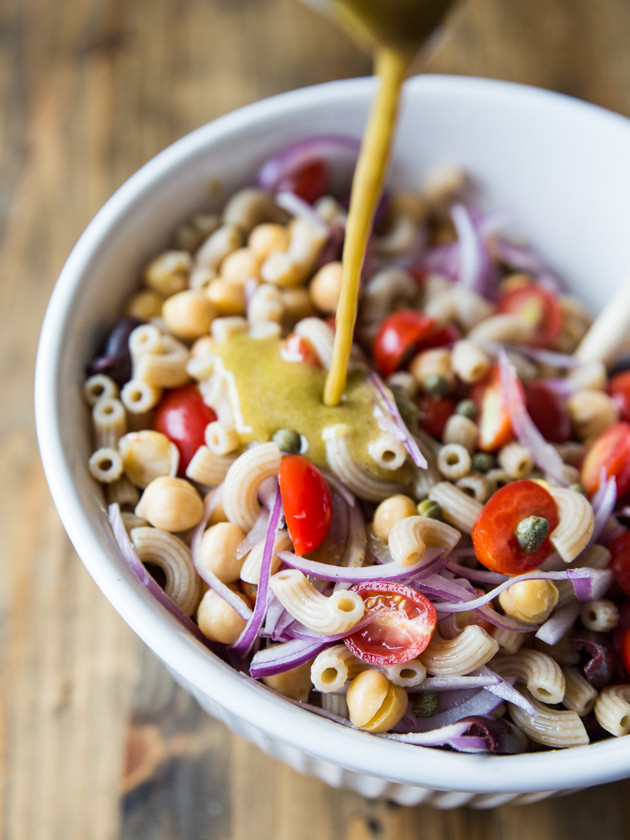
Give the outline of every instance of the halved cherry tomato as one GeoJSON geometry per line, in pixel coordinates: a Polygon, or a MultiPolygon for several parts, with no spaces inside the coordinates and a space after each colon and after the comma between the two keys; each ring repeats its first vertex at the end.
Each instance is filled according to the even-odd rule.
{"type": "Polygon", "coordinates": [[[305,363],[312,367],[321,367],[320,360],[312,345],[308,339],[296,333],[292,333],[281,343],[280,354],[284,361],[295,363],[305,363]]]}
{"type": "Polygon", "coordinates": [[[509,289],[501,294],[498,301],[498,310],[502,313],[513,313],[518,315],[534,328],[534,334],[533,343],[543,346],[548,346],[556,339],[562,329],[563,321],[563,313],[556,297],[549,291],[543,287],[532,282],[526,282],[521,285],[509,289]]]}
{"type": "Polygon", "coordinates": [[[496,491],[485,504],[473,527],[472,535],[473,545],[477,559],[487,568],[505,575],[517,575],[538,568],[550,554],[552,549],[549,536],[558,525],[558,514],[556,504],[550,493],[534,481],[520,480],[508,484],[496,491]],[[516,536],[516,529],[521,521],[531,516],[542,517],[548,521],[549,525],[548,535],[537,550],[528,553],[522,549],[516,536]]]}
{"type": "Polygon", "coordinates": [[[358,583],[351,589],[360,595],[365,604],[365,615],[373,620],[368,625],[344,638],[345,644],[355,656],[365,662],[376,665],[392,664],[410,661],[425,650],[435,630],[436,624],[436,611],[430,601],[415,589],[399,583],[386,581],[374,581],[358,583]]]}
{"type": "Polygon", "coordinates": [[[387,377],[400,367],[416,353],[420,343],[436,325],[434,319],[417,310],[400,310],[389,315],[381,324],[373,343],[372,350],[372,355],[380,372],[387,377]]]}
{"type": "Polygon", "coordinates": [[[613,400],[616,404],[620,413],[620,420],[630,422],[630,371],[626,371],[616,375],[610,380],[609,389],[610,394],[613,400]]]}
{"type": "Polygon", "coordinates": [[[328,191],[329,175],[329,168],[325,160],[315,160],[300,167],[285,177],[278,185],[278,191],[290,191],[311,205],[328,191]]]}
{"type": "Polygon", "coordinates": [[[630,597],[630,531],[625,531],[608,542],[607,546],[611,554],[610,568],[616,582],[623,591],[630,597]]]}
{"type": "Polygon", "coordinates": [[[416,403],[418,407],[418,421],[421,428],[434,438],[441,439],[447,422],[450,416],[454,413],[456,405],[455,401],[448,397],[423,394],[416,399],[416,403]]]}
{"type": "Polygon", "coordinates": [[[545,439],[554,443],[563,443],[571,438],[571,420],[564,400],[559,396],[541,380],[534,380],[524,384],[525,397],[527,410],[532,420],[545,439]]]}
{"type": "Polygon", "coordinates": [[[199,447],[204,444],[204,435],[207,424],[216,420],[216,414],[204,401],[197,386],[193,384],[166,390],[156,407],[153,419],[153,429],[166,435],[178,448],[180,455],[178,473],[183,476],[191,459],[199,447]]]}
{"type": "Polygon", "coordinates": [[[499,365],[494,365],[486,376],[471,389],[470,398],[476,405],[478,409],[479,440],[478,445],[482,451],[494,451],[512,440],[514,436],[506,403],[504,397],[499,365]]]}
{"type": "Polygon", "coordinates": [[[303,555],[317,548],[327,536],[332,518],[332,497],[330,489],[322,473],[312,462],[300,455],[284,455],[281,460],[279,484],[287,527],[297,555],[303,555]]]}
{"type": "Polygon", "coordinates": [[[599,487],[603,471],[607,478],[614,476],[616,482],[618,499],[624,496],[630,488],[630,424],[626,422],[619,422],[610,427],[598,436],[588,449],[581,469],[581,482],[589,494],[593,494],[599,487]]]}

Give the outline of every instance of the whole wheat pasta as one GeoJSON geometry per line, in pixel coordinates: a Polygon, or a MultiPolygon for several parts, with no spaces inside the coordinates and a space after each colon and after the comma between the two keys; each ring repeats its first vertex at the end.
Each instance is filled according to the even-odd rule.
{"type": "Polygon", "coordinates": [[[200,382],[207,379],[214,373],[216,357],[212,352],[199,355],[190,355],[186,364],[186,372],[190,378],[200,382]]]}
{"type": "Polygon", "coordinates": [[[345,644],[341,643],[327,648],[320,652],[313,661],[311,667],[311,680],[314,688],[318,691],[325,693],[341,691],[348,681],[352,680],[356,675],[370,666],[354,656],[345,644]]]}
{"type": "Polygon", "coordinates": [[[533,642],[533,647],[537,650],[546,653],[561,665],[576,665],[580,660],[580,655],[566,634],[557,643],[550,645],[534,637],[533,642]]]}
{"type": "Polygon", "coordinates": [[[322,366],[328,370],[332,363],[334,337],[334,333],[331,327],[324,321],[315,317],[310,317],[299,321],[295,326],[294,331],[299,335],[308,340],[312,346],[322,366]]]}
{"type": "Polygon", "coordinates": [[[248,331],[249,325],[247,319],[241,316],[226,316],[213,320],[211,327],[211,335],[214,340],[218,342],[222,342],[237,334],[248,331]]]}
{"type": "Polygon", "coordinates": [[[602,728],[617,738],[630,733],[630,684],[605,686],[595,701],[594,709],[595,717],[602,728]]]}
{"type": "Polygon", "coordinates": [[[550,541],[562,559],[568,563],[572,562],[588,545],[594,529],[594,514],[593,509],[588,499],[579,493],[569,489],[550,486],[549,491],[557,504],[559,521],[557,526],[550,535],[550,541]]]}
{"type": "Polygon", "coordinates": [[[150,385],[140,380],[130,379],[123,387],[120,394],[120,398],[127,411],[132,414],[139,415],[147,415],[158,403],[162,395],[162,389],[150,385]]]}
{"type": "Polygon", "coordinates": [[[458,309],[457,302],[452,288],[446,288],[441,290],[437,290],[430,294],[425,296],[423,311],[430,317],[441,323],[445,323],[456,319],[458,309]]]}
{"type": "Polygon", "coordinates": [[[141,357],[147,353],[154,354],[159,354],[163,351],[162,335],[158,327],[151,323],[148,323],[137,326],[131,333],[129,337],[129,349],[133,366],[134,368],[141,357]]]}
{"type": "Polygon", "coordinates": [[[232,423],[228,423],[218,420],[210,423],[206,426],[205,433],[205,443],[211,451],[218,455],[226,455],[235,452],[239,446],[239,438],[235,427],[232,423]]]}
{"type": "MultiPolygon", "coordinates": [[[[245,582],[256,585],[259,583],[260,573],[265,540],[263,539],[249,551],[244,560],[240,573],[240,578],[245,582]]],[[[271,574],[274,574],[279,568],[281,564],[281,560],[277,557],[278,552],[291,550],[293,546],[291,540],[287,531],[278,531],[275,538],[274,545],[274,551],[271,562],[271,574]]]]}
{"type": "Polygon", "coordinates": [[[437,458],[437,466],[442,475],[445,478],[451,481],[456,481],[464,477],[470,472],[471,464],[471,457],[468,449],[458,443],[447,443],[439,450],[437,458]]]}
{"type": "Polygon", "coordinates": [[[188,283],[188,277],[192,264],[191,254],[184,250],[167,250],[155,257],[145,268],[143,275],[144,282],[148,287],[165,295],[170,295],[185,289],[188,283]]]}
{"type": "Polygon", "coordinates": [[[498,462],[501,468],[507,473],[510,478],[517,479],[529,478],[534,468],[534,462],[528,450],[519,443],[515,442],[511,442],[502,447],[499,451],[498,456],[498,462]]]}
{"type": "Polygon", "coordinates": [[[284,313],[284,306],[281,294],[278,288],[274,285],[270,283],[263,283],[255,289],[247,305],[247,319],[250,324],[269,321],[278,323],[282,320],[284,313]]]}
{"type": "Polygon", "coordinates": [[[436,547],[444,549],[444,553],[448,555],[461,538],[460,532],[456,529],[441,521],[424,516],[407,516],[397,521],[390,530],[388,544],[392,559],[401,566],[409,566],[414,565],[420,561],[428,548],[436,547]]]}
{"type": "Polygon", "coordinates": [[[447,675],[465,675],[487,664],[498,652],[499,646],[497,641],[478,625],[471,624],[466,626],[459,635],[451,639],[445,640],[436,632],[425,650],[419,657],[420,661],[424,664],[429,674],[438,676],[447,675]]]}
{"type": "Polygon", "coordinates": [[[371,475],[363,470],[352,458],[348,449],[346,438],[350,431],[350,427],[345,424],[337,424],[325,428],[322,434],[325,444],[327,460],[330,469],[357,497],[370,501],[378,502],[390,496],[400,492],[404,489],[399,483],[383,480],[371,475]]]}
{"type": "Polygon", "coordinates": [[[345,695],[329,694],[322,694],[320,700],[322,709],[343,718],[348,719],[349,717],[349,712],[345,695]]]}
{"type": "Polygon", "coordinates": [[[490,316],[494,311],[494,304],[475,291],[460,284],[457,284],[452,287],[452,293],[456,307],[456,319],[466,331],[470,330],[474,326],[490,316]]]}
{"type": "Polygon", "coordinates": [[[443,481],[435,485],[429,493],[429,498],[439,503],[442,509],[444,518],[447,522],[466,534],[471,534],[474,524],[482,509],[482,505],[452,483],[443,481]]]}
{"type": "Polygon", "coordinates": [[[472,384],[481,380],[489,371],[491,364],[491,360],[487,353],[474,341],[467,339],[462,339],[454,344],[452,352],[452,364],[453,370],[460,380],[468,384],[472,384]]]}
{"type": "Polygon", "coordinates": [[[568,397],[566,405],[570,416],[573,429],[577,437],[583,442],[587,442],[615,423],[619,417],[619,410],[613,399],[607,394],[601,391],[589,389],[583,389],[575,392],[568,397]]]}
{"type": "Polygon", "coordinates": [[[584,604],[581,609],[580,615],[580,619],[583,625],[588,629],[595,632],[607,633],[612,630],[617,626],[619,619],[619,610],[615,603],[606,599],[599,599],[584,604]]]}
{"type": "Polygon", "coordinates": [[[385,675],[390,682],[397,686],[405,688],[412,688],[422,683],[426,677],[427,670],[424,664],[417,658],[404,662],[384,665],[379,668],[385,675]]]}
{"type": "Polygon", "coordinates": [[[351,590],[337,590],[329,597],[324,596],[311,584],[303,573],[294,569],[286,569],[273,575],[270,579],[271,589],[285,609],[296,619],[309,628],[324,635],[335,635],[348,632],[360,621],[364,614],[364,602],[359,594],[351,590]]]}
{"type": "Polygon", "coordinates": [[[118,398],[119,392],[118,386],[112,378],[103,374],[94,374],[86,379],[83,388],[83,395],[88,406],[93,407],[101,398],[118,398]]]}
{"type": "Polygon", "coordinates": [[[223,507],[228,520],[237,524],[246,532],[250,531],[259,515],[261,508],[258,498],[258,491],[262,483],[269,478],[278,476],[280,468],[280,451],[276,443],[270,442],[252,447],[239,456],[230,467],[225,477],[223,493],[223,507]]]}
{"type": "Polygon", "coordinates": [[[548,704],[556,704],[562,702],[565,692],[565,677],[558,663],[549,656],[539,651],[528,648],[522,648],[514,655],[501,655],[494,658],[492,662],[492,668],[503,677],[514,677],[519,681],[526,684],[529,691],[540,702],[548,704]]]}
{"type": "Polygon", "coordinates": [[[395,212],[386,232],[373,237],[375,251],[379,257],[395,257],[407,254],[417,249],[421,241],[421,230],[415,217],[406,211],[395,212]]]}
{"type": "Polygon", "coordinates": [[[118,451],[110,447],[102,447],[93,452],[88,462],[89,471],[95,479],[101,483],[110,484],[120,478],[123,473],[123,466],[122,459],[118,451]]]}
{"type": "Polygon", "coordinates": [[[479,433],[478,425],[465,416],[458,414],[452,414],[449,418],[445,426],[442,438],[444,444],[458,444],[462,446],[471,454],[476,451],[479,433]]]}
{"type": "Polygon", "coordinates": [[[243,244],[243,234],[235,224],[227,223],[219,226],[202,242],[195,254],[195,268],[202,267],[217,271],[224,259],[243,244]]]}
{"type": "Polygon", "coordinates": [[[481,343],[486,342],[512,343],[517,344],[526,343],[532,339],[533,327],[519,316],[511,313],[503,313],[490,316],[476,324],[467,335],[470,340],[481,343]]]}
{"type": "Polygon", "coordinates": [[[121,518],[128,533],[134,528],[148,525],[147,521],[142,517],[139,516],[133,511],[124,510],[126,511],[121,511],[121,518]]]}
{"type": "Polygon", "coordinates": [[[584,389],[605,391],[608,384],[607,370],[605,364],[599,360],[593,360],[581,364],[568,372],[567,378],[578,389],[584,389]]]}
{"type": "Polygon", "coordinates": [[[526,639],[526,634],[505,628],[496,626],[492,628],[491,634],[498,644],[500,651],[510,655],[515,654],[520,650],[526,639]]]}
{"type": "Polygon", "coordinates": [[[479,503],[483,504],[487,501],[491,494],[491,485],[487,478],[482,473],[473,472],[456,481],[456,485],[460,490],[469,495],[479,503]]]}
{"type": "Polygon", "coordinates": [[[182,540],[170,533],[161,529],[147,526],[132,529],[130,536],[138,556],[143,563],[158,566],[165,575],[165,592],[187,616],[193,615],[198,605],[201,596],[200,581],[194,568],[189,548],[182,540]]]}
{"type": "Polygon", "coordinates": [[[407,458],[407,452],[401,441],[395,438],[390,433],[384,433],[368,444],[368,451],[374,461],[380,469],[391,471],[396,471],[404,464],[407,458]]]}
{"type": "Polygon", "coordinates": [[[187,466],[185,474],[191,480],[209,487],[214,487],[219,485],[224,479],[230,467],[236,459],[236,455],[231,453],[226,455],[218,455],[210,450],[207,446],[203,445],[198,448],[187,466]]]}
{"type": "Polygon", "coordinates": [[[611,554],[610,550],[604,546],[599,544],[594,544],[582,553],[576,565],[597,569],[604,569],[608,568],[610,564],[611,554]]]}
{"type": "Polygon", "coordinates": [[[115,448],[119,439],[124,435],[127,429],[127,420],[125,410],[120,400],[108,397],[98,401],[92,408],[92,423],[95,448],[99,449],[104,447],[115,448]]]}
{"type": "Polygon", "coordinates": [[[179,463],[179,452],[177,448],[165,434],[148,429],[144,429],[140,431],[127,433],[118,441],[118,450],[122,459],[123,468],[128,478],[139,487],[144,488],[152,481],[159,476],[176,476],[179,463]]]}
{"type": "MultiPolygon", "coordinates": [[[[537,714],[534,718],[526,710],[509,703],[510,715],[514,723],[534,742],[553,748],[563,748],[588,744],[589,738],[581,718],[575,711],[551,709],[546,705],[528,696],[528,698],[536,710],[537,714]]],[[[522,691],[526,696],[528,692],[522,691]]]]}
{"type": "Polygon", "coordinates": [[[589,713],[593,710],[598,693],[596,689],[587,681],[580,669],[570,665],[564,665],[562,668],[565,679],[565,693],[563,701],[563,705],[567,708],[572,710],[582,717],[589,713]]]}
{"type": "Polygon", "coordinates": [[[488,471],[485,475],[490,487],[490,496],[499,489],[509,483],[513,480],[507,473],[506,471],[500,468],[495,468],[488,471]]]}

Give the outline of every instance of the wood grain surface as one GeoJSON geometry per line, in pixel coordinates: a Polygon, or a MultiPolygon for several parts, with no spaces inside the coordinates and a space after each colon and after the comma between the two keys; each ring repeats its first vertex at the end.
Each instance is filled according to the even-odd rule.
{"type": "MultiPolygon", "coordinates": [[[[136,168],[177,137],[212,118],[253,100],[292,88],[369,72],[369,60],[342,35],[294,0],[0,0],[0,360],[3,397],[0,403],[0,541],[4,577],[0,589],[0,826],[4,840],[172,840],[176,838],[295,840],[448,838],[454,840],[585,840],[626,837],[630,820],[630,781],[524,807],[443,812],[424,807],[404,808],[331,789],[268,758],[206,716],[135,637],[101,595],[72,550],[52,505],[39,461],[32,410],[32,378],[38,334],[49,294],[70,248],[99,206],[136,168]]],[[[461,5],[428,62],[427,71],[488,76],[530,83],[581,97],[630,116],[630,3],[626,0],[468,0],[461,5]]]]}

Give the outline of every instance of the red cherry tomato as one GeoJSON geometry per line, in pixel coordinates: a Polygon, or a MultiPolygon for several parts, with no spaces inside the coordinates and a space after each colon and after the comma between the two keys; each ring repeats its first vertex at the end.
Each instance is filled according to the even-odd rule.
{"type": "Polygon", "coordinates": [[[564,400],[559,396],[541,380],[535,380],[524,384],[526,404],[527,410],[532,420],[545,439],[554,443],[563,443],[571,438],[571,420],[564,400]]]}
{"type": "Polygon", "coordinates": [[[316,352],[309,340],[302,336],[296,333],[292,333],[281,343],[280,354],[284,361],[295,363],[305,363],[312,367],[320,368],[321,364],[316,352]]]}
{"type": "Polygon", "coordinates": [[[479,436],[478,447],[484,451],[494,451],[512,440],[514,436],[506,403],[504,397],[499,365],[494,365],[484,379],[477,383],[471,390],[470,397],[477,407],[479,412],[478,420],[479,430],[479,436]]]}
{"type": "Polygon", "coordinates": [[[556,297],[544,287],[531,283],[526,283],[507,290],[501,294],[498,301],[498,310],[502,313],[513,313],[518,315],[535,329],[533,343],[542,346],[549,346],[557,337],[562,329],[563,321],[563,313],[556,297]]]}
{"type": "Polygon", "coordinates": [[[441,439],[443,435],[445,426],[449,418],[454,412],[456,405],[455,401],[447,397],[422,394],[415,400],[418,407],[418,421],[421,428],[434,438],[441,439]]]}
{"type": "Polygon", "coordinates": [[[618,535],[608,542],[607,546],[611,553],[610,568],[616,582],[623,591],[630,597],[630,530],[618,535]]]}
{"type": "Polygon", "coordinates": [[[610,382],[609,387],[610,394],[614,402],[616,403],[620,413],[620,420],[630,422],[630,371],[626,371],[613,377],[610,382]]]}
{"type": "Polygon", "coordinates": [[[204,435],[207,424],[216,420],[216,413],[204,402],[197,385],[191,384],[165,391],[155,410],[153,421],[153,429],[166,435],[177,447],[180,453],[179,474],[184,475],[188,464],[199,447],[204,444],[204,435]]]}
{"type": "Polygon", "coordinates": [[[435,325],[434,319],[417,310],[402,310],[391,314],[382,322],[373,343],[372,350],[372,355],[380,372],[387,377],[404,364],[418,351],[420,342],[428,335],[435,325]]]}
{"type": "Polygon", "coordinates": [[[362,597],[365,604],[365,615],[373,620],[368,625],[344,638],[344,642],[352,653],[364,662],[376,665],[382,665],[406,662],[416,657],[425,650],[435,630],[436,624],[436,612],[432,604],[425,596],[408,586],[399,583],[386,581],[361,582],[351,588],[362,597]]]}
{"type": "Polygon", "coordinates": [[[306,164],[285,177],[278,185],[278,191],[290,191],[306,202],[312,204],[328,192],[329,174],[329,168],[325,161],[317,160],[306,164]]]}
{"type": "Polygon", "coordinates": [[[630,488],[630,424],[626,422],[619,422],[610,427],[598,436],[588,449],[582,466],[581,477],[582,483],[589,495],[595,493],[601,483],[602,470],[607,477],[615,476],[616,481],[618,498],[623,497],[630,488]]]}
{"type": "Polygon", "coordinates": [[[332,495],[326,480],[318,468],[302,455],[284,455],[281,460],[279,479],[280,490],[288,531],[297,554],[303,555],[319,547],[328,534],[332,518],[332,495]]]}
{"type": "Polygon", "coordinates": [[[473,528],[472,535],[474,549],[477,559],[487,568],[505,575],[515,575],[527,572],[539,567],[551,552],[552,547],[548,537],[558,525],[558,516],[556,504],[553,498],[541,485],[529,480],[520,480],[508,484],[496,491],[484,506],[473,528]],[[538,549],[530,553],[525,552],[521,547],[516,536],[516,529],[519,523],[530,516],[544,517],[549,522],[549,533],[538,549]]]}

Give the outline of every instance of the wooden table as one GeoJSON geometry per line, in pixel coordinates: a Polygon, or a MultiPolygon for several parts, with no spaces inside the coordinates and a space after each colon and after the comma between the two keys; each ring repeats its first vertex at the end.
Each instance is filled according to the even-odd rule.
{"type": "MultiPolygon", "coordinates": [[[[53,508],[38,457],[32,412],[32,377],[39,326],[56,276],[74,241],[99,206],[135,169],[171,141],[209,119],[253,100],[296,87],[369,72],[369,61],[345,37],[294,0],[4,0],[0,6],[0,295],[3,397],[0,406],[0,529],[4,575],[1,595],[0,823],[5,840],[76,840],[204,838],[316,838],[320,840],[421,837],[522,840],[587,840],[627,836],[630,814],[630,781],[530,806],[483,812],[403,808],[334,790],[274,762],[206,716],[135,637],[101,595],[72,550],[53,508]]],[[[489,76],[525,82],[573,94],[630,116],[630,3],[626,0],[468,0],[453,17],[449,30],[429,61],[428,71],[489,76]]]]}

